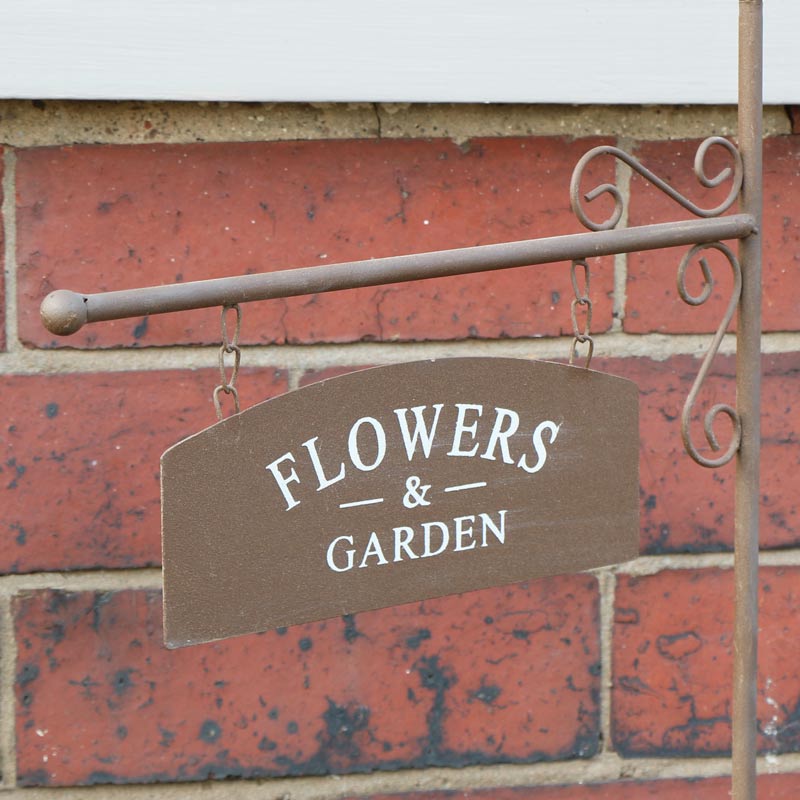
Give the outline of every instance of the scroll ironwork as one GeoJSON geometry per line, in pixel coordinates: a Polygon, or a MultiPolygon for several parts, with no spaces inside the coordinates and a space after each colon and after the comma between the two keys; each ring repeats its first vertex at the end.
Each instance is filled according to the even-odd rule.
{"type": "MultiPolygon", "coordinates": [[[[625,201],[619,188],[614,183],[603,183],[581,195],[581,185],[586,167],[595,159],[604,155],[610,155],[624,163],[681,206],[698,217],[709,218],[720,216],[734,204],[741,190],[743,178],[743,165],[739,152],[731,142],[721,137],[710,137],[703,141],[696,152],[693,169],[698,180],[705,188],[715,188],[730,180],[731,185],[726,198],[716,206],[705,209],[686,197],[628,153],[614,146],[600,146],[588,151],[574,167],[570,185],[570,200],[573,211],[584,226],[593,231],[609,231],[618,225],[625,210],[625,201]],[[588,216],[583,203],[591,203],[604,195],[611,196],[615,209],[606,220],[597,223],[588,216]],[[712,176],[707,175],[706,156],[713,146],[723,147],[734,163],[712,176]]],[[[716,250],[728,260],[734,275],[734,286],[726,312],[717,329],[684,405],[681,417],[681,433],[686,451],[695,462],[707,468],[716,468],[729,463],[738,450],[741,442],[741,419],[736,409],[727,404],[716,404],[704,415],[703,426],[706,440],[712,451],[717,453],[722,449],[714,427],[719,415],[728,416],[733,428],[727,448],[718,457],[709,457],[700,453],[691,438],[690,424],[696,400],[720,346],[723,337],[738,307],[742,284],[741,268],[735,254],[720,241],[694,245],[681,261],[678,272],[678,291],[682,300],[691,306],[700,306],[708,300],[712,292],[714,281],[707,259],[700,255],[703,251],[716,250]],[[685,282],[690,263],[698,256],[704,283],[699,294],[691,294],[685,282]]]]}
{"type": "Polygon", "coordinates": [[[589,163],[603,155],[610,155],[620,160],[683,207],[698,217],[709,218],[721,215],[731,207],[739,195],[743,178],[743,169],[741,157],[735,146],[724,137],[708,137],[699,145],[694,162],[694,172],[699,182],[706,188],[714,188],[731,179],[731,187],[724,201],[711,208],[703,208],[686,197],[628,153],[614,146],[599,146],[588,151],[578,162],[574,168],[570,184],[570,199],[572,210],[584,226],[593,231],[611,230],[616,227],[623,215],[625,203],[619,188],[614,183],[603,183],[581,196],[580,188],[584,171],[589,163]],[[590,203],[605,195],[609,195],[614,201],[614,212],[604,222],[596,222],[590,219],[583,206],[583,201],[590,203]],[[705,160],[708,151],[716,145],[728,151],[734,165],[726,167],[714,176],[707,176],[705,160]]]}
{"type": "Polygon", "coordinates": [[[721,414],[727,415],[733,426],[731,439],[726,450],[717,458],[710,458],[701,454],[691,440],[690,425],[695,402],[720,346],[723,337],[736,311],[740,299],[742,284],[741,267],[734,253],[725,245],[719,242],[693,246],[682,259],[678,271],[678,291],[683,301],[692,306],[699,306],[706,302],[712,293],[713,279],[707,259],[701,256],[699,262],[704,280],[702,289],[698,295],[691,294],[686,285],[686,273],[693,259],[703,251],[713,249],[723,254],[730,264],[734,278],[734,285],[727,309],[716,331],[691,390],[685,402],[681,417],[681,432],[686,451],[695,462],[707,468],[717,468],[729,463],[739,448],[741,440],[741,420],[737,411],[728,404],[717,404],[710,408],[704,417],[703,426],[706,439],[713,452],[719,452],[721,448],[714,429],[716,418],[721,414]]]}

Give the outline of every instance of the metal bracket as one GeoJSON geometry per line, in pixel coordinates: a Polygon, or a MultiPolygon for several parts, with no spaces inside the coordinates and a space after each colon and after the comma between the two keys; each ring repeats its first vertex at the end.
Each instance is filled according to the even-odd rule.
{"type": "MultiPolygon", "coordinates": [[[[713,208],[703,208],[687,198],[625,151],[611,146],[601,146],[588,151],[578,162],[573,172],[570,187],[570,200],[573,211],[586,228],[596,231],[607,231],[616,227],[625,212],[623,197],[617,186],[608,183],[600,185],[581,195],[580,189],[585,168],[598,157],[610,155],[622,162],[680,205],[697,216],[708,218],[718,217],[730,208],[740,195],[743,181],[743,165],[739,152],[731,142],[721,137],[709,137],[698,146],[694,162],[694,172],[699,182],[706,188],[715,188],[730,180],[731,185],[724,201],[713,208]],[[589,203],[604,195],[610,195],[614,202],[614,213],[603,222],[595,222],[587,214],[582,201],[589,203]],[[711,178],[707,175],[705,167],[706,155],[713,146],[726,150],[734,163],[711,178]]],[[[714,249],[726,257],[733,271],[734,285],[727,309],[709,347],[699,372],[685,403],[681,418],[681,432],[686,451],[695,462],[707,468],[718,468],[730,462],[738,450],[741,442],[741,420],[735,409],[726,404],[714,405],[704,418],[704,429],[707,442],[714,452],[721,449],[713,426],[718,414],[726,415],[732,423],[732,433],[728,447],[721,456],[712,459],[702,455],[691,440],[690,425],[694,404],[740,301],[742,281],[740,264],[732,251],[719,241],[695,244],[680,262],[677,282],[679,295],[684,302],[695,307],[707,302],[713,287],[713,277],[705,256],[699,259],[704,281],[701,293],[695,296],[690,293],[686,284],[686,273],[693,259],[704,250],[714,249]]]]}
{"type": "Polygon", "coordinates": [[[683,301],[700,306],[710,296],[712,280],[707,260],[699,258],[705,281],[703,290],[696,297],[687,290],[685,276],[691,260],[710,248],[725,255],[734,273],[734,291],[684,406],[681,429],[688,454],[701,466],[720,467],[736,457],[735,557],[736,611],[734,638],[733,744],[733,800],[755,800],[756,757],[756,687],[760,417],[761,251],[760,231],[762,208],[762,0],[739,0],[739,151],[728,140],[715,136],[702,143],[695,159],[695,174],[702,185],[711,189],[730,179],[731,187],[725,201],[709,210],[696,205],[625,152],[611,146],[591,149],[577,164],[571,182],[572,208],[589,233],[252,275],[99,294],[81,294],[65,290],[54,291],[42,302],[41,313],[46,329],[59,336],[74,333],[86,323],[337,290],[563,261],[572,261],[600,255],[688,245],[693,246],[680,263],[677,283],[683,301]],[[585,165],[600,155],[610,155],[622,161],[686,209],[702,219],[614,230],[624,212],[622,193],[613,184],[602,184],[581,197],[579,191],[585,165]],[[712,451],[721,449],[712,425],[720,414],[726,415],[734,425],[730,442],[721,457],[707,458],[699,453],[688,434],[693,405],[732,316],[737,308],[737,408],[716,404],[705,417],[705,434],[712,451]],[[705,157],[711,147],[726,148],[734,165],[709,178],[705,170],[705,157]],[[611,216],[600,223],[592,221],[582,206],[605,194],[612,196],[615,208],[611,216]],[[721,240],[740,239],[739,259],[721,240]],[[740,197],[742,213],[720,217],[740,197]]]}

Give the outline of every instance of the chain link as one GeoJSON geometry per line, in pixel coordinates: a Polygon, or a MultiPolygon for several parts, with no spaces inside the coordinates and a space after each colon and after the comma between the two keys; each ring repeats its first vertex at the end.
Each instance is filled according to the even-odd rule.
{"type": "Polygon", "coordinates": [[[583,259],[572,260],[571,269],[571,280],[575,296],[571,304],[571,317],[574,336],[570,351],[569,364],[573,365],[578,344],[588,343],[588,350],[584,367],[588,370],[593,355],[594,341],[590,334],[592,321],[592,302],[589,295],[590,291],[590,271],[587,261],[583,259]],[[583,329],[579,325],[577,315],[577,306],[586,306],[583,329]],[[582,267],[584,276],[584,288],[579,287],[577,267],[582,267]]]}
{"type": "Polygon", "coordinates": [[[219,351],[218,360],[220,375],[220,384],[214,389],[213,398],[217,419],[222,421],[223,415],[221,404],[221,393],[233,395],[234,411],[237,415],[240,411],[239,395],[236,387],[241,359],[241,350],[239,344],[242,315],[241,310],[238,304],[232,305],[223,306],[221,313],[221,335],[222,343],[219,351]],[[227,313],[230,309],[235,311],[236,317],[235,329],[232,340],[229,336],[227,322],[227,313]],[[234,355],[230,378],[227,377],[225,355],[234,355]]]}

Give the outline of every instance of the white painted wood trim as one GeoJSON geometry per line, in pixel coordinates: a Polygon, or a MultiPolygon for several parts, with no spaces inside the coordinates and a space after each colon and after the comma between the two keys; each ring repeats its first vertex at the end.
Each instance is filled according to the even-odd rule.
{"type": "MultiPolygon", "coordinates": [[[[382,101],[584,103],[736,103],[737,0],[371,0],[0,0],[0,97],[270,101],[382,101]]],[[[765,102],[769,104],[800,103],[800,1],[767,0],[765,11],[765,102]]]]}

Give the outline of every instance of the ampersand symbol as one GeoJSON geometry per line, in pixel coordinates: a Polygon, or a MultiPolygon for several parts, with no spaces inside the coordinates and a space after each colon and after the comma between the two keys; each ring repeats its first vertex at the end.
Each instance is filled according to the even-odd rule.
{"type": "Polygon", "coordinates": [[[407,491],[403,498],[403,503],[406,508],[413,508],[419,506],[428,506],[432,503],[424,499],[431,485],[421,486],[421,479],[417,476],[409,476],[406,481],[406,487],[407,491]]]}

